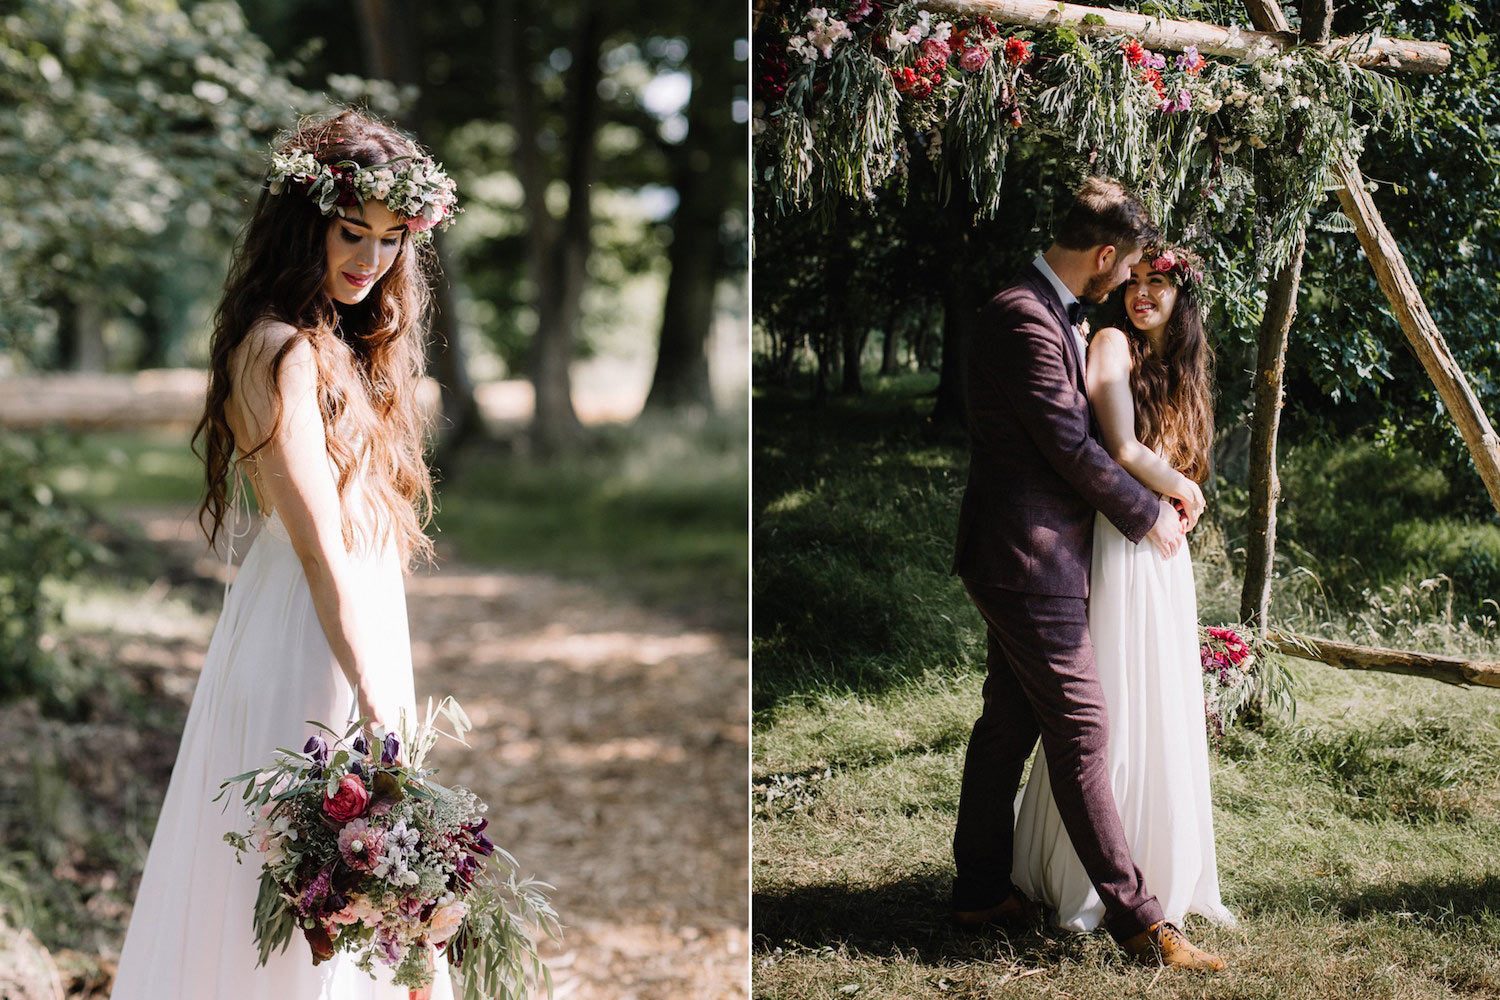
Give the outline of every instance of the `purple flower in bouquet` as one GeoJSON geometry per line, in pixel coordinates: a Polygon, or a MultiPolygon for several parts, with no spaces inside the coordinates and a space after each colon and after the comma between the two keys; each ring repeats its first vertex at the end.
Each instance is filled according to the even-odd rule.
{"type": "Polygon", "coordinates": [[[400,749],[400,741],[394,733],[387,733],[382,744],[381,765],[390,765],[395,763],[400,749]]]}
{"type": "Polygon", "coordinates": [[[481,818],[478,822],[464,825],[464,829],[472,835],[472,849],[481,854],[487,856],[493,854],[495,848],[493,842],[483,832],[489,823],[487,819],[481,818]]]}
{"type": "Polygon", "coordinates": [[[306,742],[303,752],[308,755],[319,768],[326,767],[329,756],[329,749],[327,743],[320,735],[314,734],[306,742]]]}
{"type": "Polygon", "coordinates": [[[470,885],[483,866],[470,855],[465,854],[455,864],[455,875],[466,885],[470,885]]]}
{"type": "Polygon", "coordinates": [[[307,886],[301,894],[298,903],[300,912],[305,916],[316,916],[321,912],[331,890],[331,867],[325,867],[318,874],[307,886]]]}
{"type": "Polygon", "coordinates": [[[381,951],[384,961],[393,966],[400,961],[403,951],[402,947],[394,934],[383,929],[377,934],[376,943],[381,951]]]}
{"type": "Polygon", "coordinates": [[[361,757],[367,756],[369,749],[369,745],[368,741],[362,732],[360,735],[356,736],[352,742],[352,748],[355,753],[361,757]]]}
{"type": "Polygon", "coordinates": [[[370,825],[366,819],[358,818],[347,823],[338,834],[338,846],[340,855],[349,867],[358,871],[372,871],[384,847],[384,830],[370,825]]]}

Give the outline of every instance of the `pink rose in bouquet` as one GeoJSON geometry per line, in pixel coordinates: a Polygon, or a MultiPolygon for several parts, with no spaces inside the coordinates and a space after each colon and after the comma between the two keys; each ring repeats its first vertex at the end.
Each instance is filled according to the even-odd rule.
{"type": "Polygon", "coordinates": [[[324,813],[332,820],[339,823],[344,823],[363,814],[369,802],[369,794],[361,778],[356,775],[350,774],[340,779],[334,796],[324,796],[322,807],[324,813]]]}

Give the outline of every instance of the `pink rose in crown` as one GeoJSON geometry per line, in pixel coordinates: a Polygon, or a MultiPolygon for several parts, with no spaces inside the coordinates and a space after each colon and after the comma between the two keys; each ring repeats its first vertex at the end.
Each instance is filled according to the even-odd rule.
{"type": "Polygon", "coordinates": [[[362,780],[353,774],[345,776],[340,780],[334,795],[323,797],[322,811],[332,820],[339,823],[345,823],[358,817],[363,813],[369,802],[369,794],[362,780]]]}
{"type": "Polygon", "coordinates": [[[1152,263],[1152,269],[1164,273],[1170,273],[1176,266],[1177,262],[1174,256],[1170,252],[1155,258],[1152,263]]]}
{"type": "Polygon", "coordinates": [[[433,213],[433,217],[429,219],[425,214],[412,217],[406,220],[407,230],[412,233],[419,233],[430,229],[442,221],[446,214],[444,210],[440,208],[433,213]]]}

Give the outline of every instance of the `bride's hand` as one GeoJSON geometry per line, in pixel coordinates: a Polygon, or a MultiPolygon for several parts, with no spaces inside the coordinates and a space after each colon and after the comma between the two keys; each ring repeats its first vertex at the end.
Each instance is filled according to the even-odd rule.
{"type": "Polygon", "coordinates": [[[1186,476],[1182,476],[1178,489],[1168,494],[1182,501],[1184,512],[1187,518],[1186,531],[1191,531],[1197,524],[1206,506],[1206,502],[1200,487],[1186,476]]]}
{"type": "Polygon", "coordinates": [[[375,703],[368,698],[362,686],[358,694],[357,707],[358,712],[371,727],[378,726],[382,727],[385,732],[395,731],[397,721],[394,717],[390,717],[375,703]]]}

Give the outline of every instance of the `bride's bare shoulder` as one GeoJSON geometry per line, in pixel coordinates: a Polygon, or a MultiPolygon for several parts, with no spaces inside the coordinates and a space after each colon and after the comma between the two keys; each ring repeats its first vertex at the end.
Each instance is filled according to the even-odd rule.
{"type": "Polygon", "coordinates": [[[237,382],[244,382],[251,373],[261,376],[257,381],[269,381],[274,360],[288,343],[294,341],[280,367],[279,375],[285,376],[289,365],[300,365],[309,361],[310,347],[304,338],[299,340],[297,327],[267,315],[255,320],[231,355],[231,371],[237,382]]]}
{"type": "Polygon", "coordinates": [[[1095,332],[1089,341],[1088,350],[1088,361],[1090,368],[1102,365],[1118,365],[1122,363],[1129,367],[1130,355],[1128,339],[1123,330],[1112,326],[1106,326],[1095,332]]]}
{"type": "Polygon", "coordinates": [[[1109,349],[1128,347],[1127,335],[1120,328],[1112,326],[1105,326],[1095,332],[1090,339],[1089,345],[1092,350],[1096,345],[1109,349]]]}

